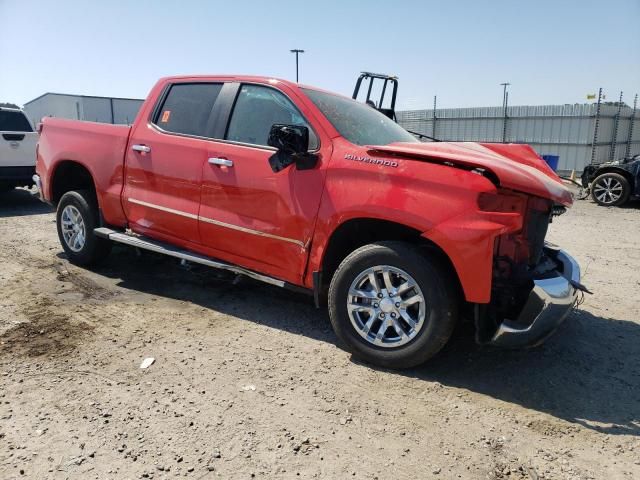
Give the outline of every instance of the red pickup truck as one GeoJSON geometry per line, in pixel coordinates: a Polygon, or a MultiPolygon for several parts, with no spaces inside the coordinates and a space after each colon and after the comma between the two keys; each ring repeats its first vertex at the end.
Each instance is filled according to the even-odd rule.
{"type": "Polygon", "coordinates": [[[566,252],[544,242],[550,220],[572,204],[571,193],[531,148],[526,145],[435,142],[423,143],[374,108],[333,93],[272,78],[241,76],[186,76],[161,79],[154,87],[131,127],[48,118],[43,119],[38,146],[35,181],[43,199],[57,206],[57,228],[62,247],[72,262],[85,266],[104,259],[114,241],[235,272],[275,285],[312,293],[318,306],[327,303],[334,331],[353,354],[380,366],[403,368],[423,363],[447,343],[459,318],[474,320],[478,342],[511,347],[536,345],[550,335],[571,311],[581,287],[579,266],[566,252]]]}

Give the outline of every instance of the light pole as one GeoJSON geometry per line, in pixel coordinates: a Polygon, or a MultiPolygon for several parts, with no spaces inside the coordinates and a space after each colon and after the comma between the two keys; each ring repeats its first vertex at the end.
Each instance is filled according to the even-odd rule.
{"type": "Polygon", "coordinates": [[[506,82],[499,84],[503,86],[503,126],[502,139],[502,143],[506,143],[507,123],[507,117],[508,95],[507,88],[511,83],[506,82]]]}
{"type": "Polygon", "coordinates": [[[296,61],[296,83],[300,82],[299,81],[299,55],[300,53],[304,53],[304,50],[300,49],[294,49],[290,50],[291,53],[295,53],[296,61]]]}

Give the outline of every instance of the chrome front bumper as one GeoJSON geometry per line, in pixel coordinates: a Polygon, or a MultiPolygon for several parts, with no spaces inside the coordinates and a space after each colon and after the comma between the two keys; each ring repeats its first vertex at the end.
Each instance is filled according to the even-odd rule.
{"type": "Polygon", "coordinates": [[[576,261],[566,252],[549,246],[545,246],[545,253],[556,260],[562,268],[562,272],[555,277],[534,280],[534,286],[523,308],[516,321],[504,320],[489,343],[499,346],[511,348],[522,347],[532,347],[540,344],[555,331],[570,313],[578,297],[579,291],[576,286],[580,285],[580,268],[576,261]]]}

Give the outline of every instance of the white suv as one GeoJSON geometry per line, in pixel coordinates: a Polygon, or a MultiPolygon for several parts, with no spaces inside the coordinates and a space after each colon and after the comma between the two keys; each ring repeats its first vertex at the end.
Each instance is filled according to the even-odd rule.
{"type": "Polygon", "coordinates": [[[35,173],[36,147],[38,135],[34,130],[30,122],[22,110],[13,108],[0,107],[0,192],[20,186],[25,186],[29,187],[33,185],[32,177],[35,173]]]}

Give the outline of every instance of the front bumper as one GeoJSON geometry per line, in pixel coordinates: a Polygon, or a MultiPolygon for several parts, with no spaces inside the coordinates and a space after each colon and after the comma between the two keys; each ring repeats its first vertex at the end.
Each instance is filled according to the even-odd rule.
{"type": "Polygon", "coordinates": [[[0,166],[0,182],[6,183],[6,182],[18,185],[27,184],[31,183],[32,176],[35,172],[35,166],[31,165],[32,166],[0,166]]]}
{"type": "Polygon", "coordinates": [[[42,186],[42,183],[39,175],[35,174],[32,177],[33,182],[36,186],[38,195],[40,200],[44,202],[46,201],[44,197],[42,186]]]}
{"type": "Polygon", "coordinates": [[[515,321],[505,320],[500,325],[489,343],[498,346],[512,348],[537,346],[552,334],[568,316],[576,302],[579,294],[580,278],[580,268],[576,261],[565,251],[546,245],[543,253],[555,259],[558,264],[557,276],[553,276],[542,279],[534,280],[534,286],[521,312],[515,321]]]}

